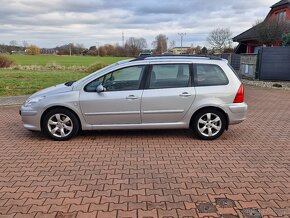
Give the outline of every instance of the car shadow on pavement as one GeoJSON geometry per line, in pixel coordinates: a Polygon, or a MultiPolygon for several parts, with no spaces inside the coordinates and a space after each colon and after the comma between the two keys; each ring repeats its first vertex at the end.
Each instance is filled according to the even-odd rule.
{"type": "MultiPolygon", "coordinates": [[[[114,139],[118,140],[125,139],[136,139],[143,140],[141,139],[150,140],[188,140],[203,141],[198,139],[191,130],[181,129],[175,129],[171,130],[106,130],[82,131],[75,137],[69,141],[79,141],[77,140],[86,141],[105,139],[111,140],[114,139]]],[[[23,136],[29,139],[40,141],[47,140],[49,141],[50,139],[40,132],[25,131],[23,136]]],[[[228,134],[226,130],[225,134],[218,139],[213,141],[222,141],[227,140],[232,138],[232,134],[228,134]]]]}

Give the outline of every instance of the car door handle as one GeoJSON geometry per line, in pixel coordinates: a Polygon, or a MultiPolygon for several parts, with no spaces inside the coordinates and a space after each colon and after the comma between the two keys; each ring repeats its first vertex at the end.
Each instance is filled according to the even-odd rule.
{"type": "Polygon", "coordinates": [[[191,95],[191,94],[187,92],[184,92],[178,96],[185,97],[190,97],[191,95]]]}
{"type": "Polygon", "coordinates": [[[126,97],[126,99],[131,100],[132,100],[138,99],[138,97],[134,95],[130,95],[126,97]]]}

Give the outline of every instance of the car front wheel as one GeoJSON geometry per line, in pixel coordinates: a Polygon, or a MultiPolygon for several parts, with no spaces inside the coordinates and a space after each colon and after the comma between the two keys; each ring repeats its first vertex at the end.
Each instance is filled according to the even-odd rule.
{"type": "Polygon", "coordinates": [[[192,125],[192,128],[194,132],[197,137],[206,140],[213,140],[219,138],[223,133],[226,127],[226,118],[224,114],[218,110],[213,108],[211,109],[205,109],[198,112],[194,117],[192,125]]]}
{"type": "Polygon", "coordinates": [[[79,129],[79,123],[77,118],[75,114],[68,110],[61,108],[57,109],[54,109],[48,112],[45,116],[43,120],[42,127],[43,132],[52,139],[60,141],[67,140],[71,138],[77,134],[79,129]]]}

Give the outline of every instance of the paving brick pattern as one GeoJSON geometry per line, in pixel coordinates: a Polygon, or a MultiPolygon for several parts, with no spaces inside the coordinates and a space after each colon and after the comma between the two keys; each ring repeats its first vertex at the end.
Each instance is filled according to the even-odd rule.
{"type": "Polygon", "coordinates": [[[250,87],[246,87],[247,101],[250,107],[247,121],[239,125],[233,126],[217,141],[198,141],[188,130],[132,131],[118,131],[88,132],[68,142],[57,142],[48,140],[39,133],[31,133],[23,128],[18,112],[18,107],[0,107],[0,217],[56,217],[60,218],[69,217],[109,217],[138,218],[161,217],[254,217],[290,217],[290,92],[250,87]]]}

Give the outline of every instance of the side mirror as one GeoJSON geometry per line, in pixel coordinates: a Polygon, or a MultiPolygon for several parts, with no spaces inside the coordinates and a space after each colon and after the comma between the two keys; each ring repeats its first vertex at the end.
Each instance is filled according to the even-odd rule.
{"type": "Polygon", "coordinates": [[[97,86],[96,91],[96,92],[100,93],[106,91],[106,88],[102,86],[104,85],[101,84],[97,86]]]}

